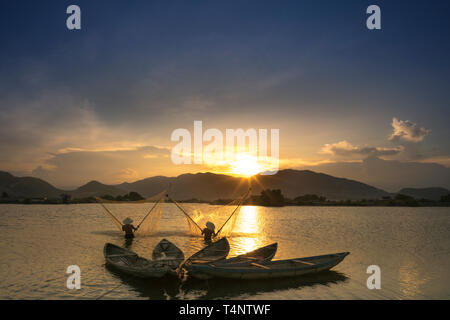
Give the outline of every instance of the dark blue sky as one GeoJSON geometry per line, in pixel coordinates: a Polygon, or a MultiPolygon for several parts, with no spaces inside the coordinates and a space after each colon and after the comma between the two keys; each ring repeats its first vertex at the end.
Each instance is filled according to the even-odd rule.
{"type": "MultiPolygon", "coordinates": [[[[241,127],[278,128],[282,130],[282,145],[287,156],[316,160],[318,151],[325,144],[346,140],[356,146],[393,147],[387,138],[392,132],[392,117],[412,122],[431,131],[417,152],[422,158],[448,157],[450,153],[448,120],[450,115],[449,59],[450,1],[184,1],[10,1],[0,3],[0,107],[2,111],[3,137],[0,142],[3,149],[24,156],[23,149],[38,145],[40,150],[53,153],[62,148],[82,148],[89,144],[78,121],[84,121],[105,131],[121,130],[115,136],[103,134],[96,139],[119,143],[136,139],[142,144],[170,145],[170,132],[175,128],[192,126],[193,120],[205,120],[207,127],[232,128],[241,127]],[[71,4],[80,5],[82,12],[82,31],[68,31],[65,25],[66,7],[71,4]],[[382,14],[382,30],[371,31],[366,28],[366,8],[372,4],[380,5],[382,14]],[[69,138],[67,127],[77,131],[73,138],[69,138]],[[54,135],[67,137],[50,143],[54,135]],[[29,128],[18,124],[29,121],[29,128]],[[303,149],[298,148],[299,138],[303,149]]],[[[0,163],[7,168],[12,159],[3,158],[0,163]]]]}

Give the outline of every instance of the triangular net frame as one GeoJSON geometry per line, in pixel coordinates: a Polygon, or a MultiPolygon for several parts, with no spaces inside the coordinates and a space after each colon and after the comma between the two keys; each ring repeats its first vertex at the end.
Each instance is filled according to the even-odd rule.
{"type": "Polygon", "coordinates": [[[242,198],[233,200],[225,205],[223,205],[208,212],[203,210],[194,209],[192,215],[189,215],[185,209],[178,203],[174,200],[170,199],[183,213],[186,217],[190,234],[197,236],[201,236],[203,228],[200,226],[206,226],[206,222],[222,221],[226,219],[219,229],[216,229],[216,237],[230,236],[233,230],[242,205],[244,201],[247,197],[250,191],[250,189],[242,198]]]}
{"type": "Polygon", "coordinates": [[[116,226],[121,232],[123,232],[122,228],[123,224],[113,213],[111,209],[105,204],[136,204],[151,203],[152,205],[146,211],[146,213],[137,226],[138,230],[134,233],[141,235],[151,235],[157,233],[162,215],[165,201],[165,197],[167,193],[167,189],[158,194],[147,198],[142,200],[134,201],[118,201],[110,200],[98,197],[95,197],[96,201],[100,204],[116,226]]]}

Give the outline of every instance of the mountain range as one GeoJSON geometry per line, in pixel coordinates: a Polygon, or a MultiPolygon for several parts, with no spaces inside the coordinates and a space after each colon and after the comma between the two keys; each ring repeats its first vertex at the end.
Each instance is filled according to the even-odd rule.
{"type": "Polygon", "coordinates": [[[430,187],[432,188],[404,188],[399,191],[400,194],[406,195],[412,197],[416,199],[425,199],[437,201],[441,199],[441,197],[450,194],[450,191],[444,188],[434,187],[430,187]]]}
{"type": "Polygon", "coordinates": [[[439,186],[450,190],[450,168],[436,163],[417,162],[409,161],[385,160],[375,156],[370,156],[359,162],[336,162],[328,163],[312,166],[304,166],[296,168],[302,170],[312,170],[316,172],[320,172],[337,177],[343,177],[365,183],[390,192],[396,192],[405,187],[420,188],[433,186],[431,187],[439,186]]]}
{"type": "MultiPolygon", "coordinates": [[[[394,195],[383,190],[358,181],[335,177],[327,174],[314,172],[309,170],[297,170],[287,169],[279,171],[276,175],[256,175],[250,179],[220,174],[209,173],[183,174],[176,177],[155,176],[130,183],[126,182],[118,185],[107,185],[96,181],[92,181],[74,190],[60,190],[42,179],[31,177],[17,177],[7,172],[0,172],[0,193],[11,198],[39,198],[43,197],[54,198],[58,197],[63,193],[69,194],[76,198],[107,195],[117,196],[133,191],[137,192],[145,197],[149,197],[159,193],[170,185],[170,194],[172,198],[177,200],[198,199],[210,201],[218,199],[232,199],[243,195],[251,184],[253,194],[258,194],[264,189],[281,189],[284,196],[290,198],[294,198],[301,195],[314,194],[325,197],[331,200],[342,200],[375,199],[394,195]]],[[[400,193],[421,199],[439,200],[442,195],[450,194],[450,191],[444,188],[403,188],[400,193]]]]}

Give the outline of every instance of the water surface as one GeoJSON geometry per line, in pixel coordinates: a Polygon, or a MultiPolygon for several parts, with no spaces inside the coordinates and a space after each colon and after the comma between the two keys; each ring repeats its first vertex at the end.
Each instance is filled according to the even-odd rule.
{"type": "MultiPolygon", "coordinates": [[[[106,241],[125,247],[125,240],[100,206],[95,204],[74,205],[0,205],[0,299],[139,299],[450,299],[450,208],[339,207],[297,207],[269,208],[249,206],[243,207],[238,217],[233,233],[229,238],[232,256],[275,242],[280,245],[275,259],[284,259],[347,251],[352,253],[330,272],[291,279],[256,281],[188,281],[180,284],[176,279],[142,280],[122,275],[105,268],[102,249],[106,241]],[[66,289],[66,267],[77,264],[81,269],[81,290],[66,289]],[[381,290],[369,290],[366,286],[368,275],[365,271],[369,265],[378,265],[381,269],[381,290]]],[[[188,256],[204,246],[202,239],[191,235],[185,218],[173,204],[166,204],[157,235],[136,237],[129,248],[148,259],[155,245],[164,237],[175,243],[188,256]]],[[[139,222],[151,204],[130,205],[122,204],[113,208],[120,219],[129,215],[139,222]]],[[[211,211],[217,207],[201,204],[184,204],[187,210],[211,211]]],[[[225,216],[215,221],[218,226],[225,216]]]]}

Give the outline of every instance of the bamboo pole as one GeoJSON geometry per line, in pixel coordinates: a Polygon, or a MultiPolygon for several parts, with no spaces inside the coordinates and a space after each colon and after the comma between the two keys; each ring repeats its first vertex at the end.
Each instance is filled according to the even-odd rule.
{"type": "Polygon", "coordinates": [[[251,188],[249,188],[249,189],[245,195],[243,197],[237,206],[229,217],[221,227],[215,235],[216,236],[218,235],[226,224],[232,217],[237,211],[240,206],[241,206],[243,202],[246,198],[250,192],[251,190],[251,188]]]}
{"type": "Polygon", "coordinates": [[[190,221],[194,223],[194,224],[200,231],[201,232],[202,230],[200,226],[198,226],[198,224],[190,217],[188,213],[186,213],[184,209],[174,200],[172,198],[168,197],[180,210],[181,211],[183,212],[190,221]]]}
{"type": "Polygon", "coordinates": [[[157,205],[159,203],[160,203],[164,196],[164,193],[163,196],[159,197],[161,198],[156,202],[155,203],[149,211],[144,217],[138,225],[137,228],[137,230],[140,226],[151,212],[152,212],[157,205]]]}
{"type": "Polygon", "coordinates": [[[106,206],[104,206],[104,204],[100,201],[98,200],[102,200],[98,197],[95,197],[96,200],[104,209],[111,217],[116,223],[117,227],[122,226],[124,225],[113,215],[111,211],[106,208],[106,206]]]}

